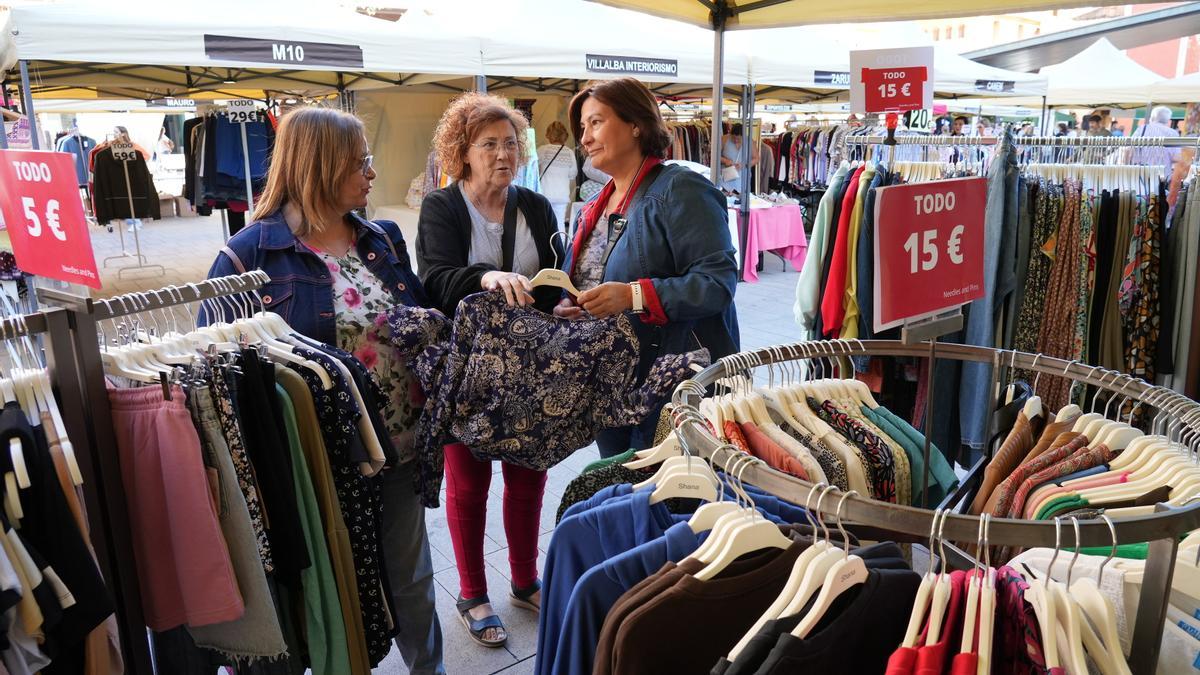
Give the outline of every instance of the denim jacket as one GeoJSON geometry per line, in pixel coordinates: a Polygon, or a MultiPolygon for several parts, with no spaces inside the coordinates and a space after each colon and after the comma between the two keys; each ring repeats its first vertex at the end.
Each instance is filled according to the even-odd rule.
{"type": "MultiPolygon", "coordinates": [[[[254,269],[262,269],[272,280],[259,291],[267,310],[278,314],[299,333],[327,344],[336,344],[336,319],[334,310],[333,277],[325,263],[293,234],[280,211],[246,227],[228,240],[227,247],[239,259],[241,269],[225,250],[219,253],[208,274],[209,278],[235,274],[254,269]]],[[[419,279],[413,271],[402,233],[397,225],[390,221],[369,221],[351,213],[357,232],[356,250],[369,269],[390,290],[397,304],[427,307],[429,303],[419,279]]],[[[201,322],[208,323],[209,317],[202,311],[201,322]]]]}
{"type": "MultiPolygon", "coordinates": [[[[613,248],[605,269],[603,281],[630,282],[650,278],[667,319],[665,325],[653,325],[645,320],[632,322],[642,347],[638,375],[645,376],[657,355],[686,353],[701,347],[708,348],[713,361],[741,349],[734,299],[737,280],[737,264],[728,226],[728,214],[725,197],[703,176],[682,166],[664,165],[656,180],[627,208],[625,232],[613,248]]],[[[569,273],[574,267],[573,252],[568,248],[564,269],[569,273]]],[[[578,216],[572,230],[577,237],[578,216]]]]}

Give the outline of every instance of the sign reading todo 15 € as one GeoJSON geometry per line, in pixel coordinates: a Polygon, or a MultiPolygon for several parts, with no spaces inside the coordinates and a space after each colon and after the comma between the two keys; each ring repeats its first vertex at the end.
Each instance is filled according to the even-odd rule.
{"type": "Polygon", "coordinates": [[[900,325],[906,321],[928,317],[984,297],[984,244],[986,179],[976,177],[886,187],[877,189],[875,207],[874,267],[874,328],[877,332],[900,325]]]}
{"type": "Polygon", "coordinates": [[[850,52],[851,77],[850,81],[851,111],[858,113],[873,113],[904,112],[931,108],[933,99],[934,53],[933,47],[913,47],[907,48],[868,50],[854,50],[850,52]]]}

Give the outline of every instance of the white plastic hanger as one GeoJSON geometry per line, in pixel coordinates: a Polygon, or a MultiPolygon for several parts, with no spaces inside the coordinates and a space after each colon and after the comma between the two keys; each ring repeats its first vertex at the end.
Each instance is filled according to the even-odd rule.
{"type": "MultiPolygon", "coordinates": [[[[720,485],[720,491],[717,500],[701,505],[693,514],[688,523],[690,529],[697,534],[701,532],[712,530],[723,516],[740,511],[743,507],[738,501],[725,501],[725,481],[721,480],[720,485]]],[[[747,456],[742,454],[730,445],[720,446],[725,449],[727,454],[724,472],[726,476],[730,476],[729,463],[734,461],[734,467],[747,460],[747,456]]]]}
{"type": "MultiPolygon", "coordinates": [[[[1122,651],[1115,610],[1108,598],[1099,589],[1099,584],[1102,580],[1104,568],[1115,555],[1117,548],[1115,528],[1111,519],[1107,514],[1100,515],[1109,526],[1113,543],[1110,554],[1100,566],[1097,579],[1081,578],[1072,582],[1070,569],[1068,573],[1067,587],[1070,595],[1079,606],[1086,620],[1094,627],[1099,640],[1099,648],[1089,649],[1089,653],[1104,675],[1127,675],[1131,672],[1122,651]]],[[[1072,521],[1078,543],[1078,519],[1073,516],[1072,521]]],[[[1078,547],[1075,555],[1078,556],[1078,547]]]]}
{"type": "MultiPolygon", "coordinates": [[[[713,561],[694,575],[697,580],[704,581],[712,579],[736,559],[748,553],[770,548],[787,549],[792,545],[792,540],[784,535],[777,525],[754,511],[750,522],[740,524],[730,533],[713,561]]],[[[749,495],[743,495],[749,500],[749,495]]]]}
{"type": "Polygon", "coordinates": [[[848,589],[867,582],[869,573],[862,558],[849,553],[849,536],[844,528],[841,517],[842,507],[846,499],[857,491],[843,493],[836,514],[838,528],[843,537],[843,550],[845,558],[833,566],[826,575],[824,583],[809,613],[805,616],[791,633],[795,637],[803,639],[810,633],[829,610],[837,598],[848,589]]]}
{"type": "Polygon", "coordinates": [[[934,545],[939,518],[943,517],[943,511],[939,507],[935,512],[931,524],[929,543],[929,565],[919,584],[912,611],[901,646],[911,648],[916,647],[918,638],[930,605],[934,585],[938,576],[934,571],[934,545]]]}
{"type": "Polygon", "coordinates": [[[573,296],[577,296],[581,293],[575,286],[570,278],[563,270],[551,268],[546,268],[539,271],[530,281],[532,287],[547,286],[551,286],[560,288],[565,290],[573,296]]]}
{"type": "Polygon", "coordinates": [[[946,572],[946,559],[944,551],[944,538],[943,534],[947,512],[943,512],[941,518],[938,534],[941,563],[938,575],[934,581],[927,625],[925,646],[935,645],[940,639],[941,631],[945,623],[945,616],[952,591],[952,582],[950,577],[946,572]]]}
{"type": "MultiPolygon", "coordinates": [[[[752,639],[767,622],[786,616],[785,609],[790,606],[800,588],[807,568],[813,559],[817,557],[830,545],[827,539],[818,539],[800,554],[795,563],[784,587],[776,599],[771,605],[731,650],[726,659],[731,662],[735,661],[752,639]]],[[[818,488],[827,489],[826,484],[818,483],[809,490],[805,500],[806,515],[813,527],[814,539],[817,534],[817,524],[813,519],[809,501],[818,488]]],[[[825,532],[828,537],[827,527],[825,532]]]]}

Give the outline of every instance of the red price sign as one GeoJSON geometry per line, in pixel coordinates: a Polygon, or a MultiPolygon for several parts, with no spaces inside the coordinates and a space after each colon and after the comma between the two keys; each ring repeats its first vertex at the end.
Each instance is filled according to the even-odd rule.
{"type": "Polygon", "coordinates": [[[0,205],[18,267],[28,273],[99,288],[100,282],[86,220],[79,194],[73,157],[66,153],[17,150],[0,150],[0,205]]]}
{"type": "Polygon", "coordinates": [[[927,78],[927,69],[923,66],[890,68],[862,68],[861,78],[864,88],[866,113],[897,112],[920,110],[924,107],[924,89],[927,78]]]}
{"type": "Polygon", "coordinates": [[[984,297],[984,219],[987,184],[985,178],[964,178],[925,183],[878,188],[875,207],[874,290],[875,305],[874,322],[876,332],[900,325],[907,320],[924,318],[984,297]]]}

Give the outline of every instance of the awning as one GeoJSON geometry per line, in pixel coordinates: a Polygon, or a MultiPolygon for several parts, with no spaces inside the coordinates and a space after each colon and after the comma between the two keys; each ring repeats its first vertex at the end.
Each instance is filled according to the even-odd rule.
{"type": "Polygon", "coordinates": [[[730,15],[724,24],[727,29],[743,29],[855,22],[897,21],[1000,14],[1085,6],[1127,4],[1111,0],[1066,0],[1052,1],[1014,0],[976,0],[968,3],[957,0],[923,0],[919,2],[899,3],[880,0],[841,0],[837,2],[827,2],[792,0],[591,0],[614,6],[626,8],[707,28],[713,28],[712,7],[725,7],[730,15]]]}

